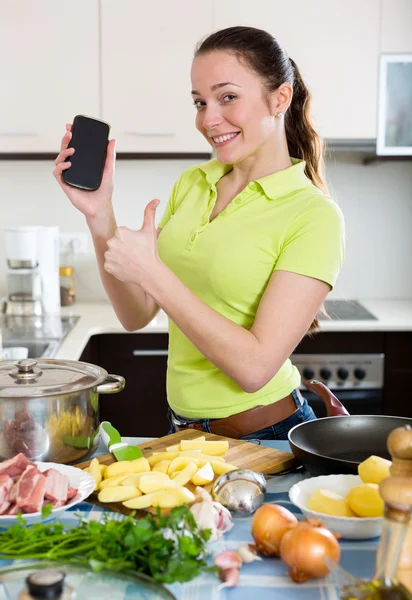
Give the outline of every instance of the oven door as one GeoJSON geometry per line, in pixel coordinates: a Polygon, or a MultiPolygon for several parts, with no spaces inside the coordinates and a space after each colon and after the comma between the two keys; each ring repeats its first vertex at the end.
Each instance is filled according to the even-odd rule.
{"type": "MultiPolygon", "coordinates": [[[[333,393],[345,407],[351,415],[376,415],[383,414],[383,389],[332,389],[333,393]]],[[[327,416],[325,406],[321,399],[313,393],[308,391],[304,386],[301,389],[302,394],[307,400],[318,418],[327,416]]]]}

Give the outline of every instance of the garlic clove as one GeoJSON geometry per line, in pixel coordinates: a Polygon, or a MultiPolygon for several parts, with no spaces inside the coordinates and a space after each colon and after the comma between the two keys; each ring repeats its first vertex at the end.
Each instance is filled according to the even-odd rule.
{"type": "Polygon", "coordinates": [[[229,588],[236,587],[239,582],[240,574],[239,569],[235,568],[225,569],[220,572],[219,576],[223,583],[218,586],[218,590],[225,588],[229,588]]]}
{"type": "Polygon", "coordinates": [[[214,560],[214,564],[222,570],[225,570],[233,568],[240,569],[242,564],[242,560],[240,556],[237,552],[233,551],[223,551],[215,556],[214,560]]]}
{"type": "Polygon", "coordinates": [[[261,557],[257,555],[256,550],[255,552],[250,548],[251,544],[247,546],[243,545],[238,547],[237,552],[240,556],[243,562],[246,563],[250,563],[257,560],[262,560],[262,558],[261,557]]]}

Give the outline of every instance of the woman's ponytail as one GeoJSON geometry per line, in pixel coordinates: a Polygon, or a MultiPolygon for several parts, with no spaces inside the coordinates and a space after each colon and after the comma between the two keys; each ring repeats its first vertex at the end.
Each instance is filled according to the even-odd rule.
{"type": "Polygon", "coordinates": [[[289,60],[293,70],[293,96],[291,104],[286,113],[285,118],[285,132],[290,156],[305,160],[306,164],[306,173],[313,183],[325,193],[328,193],[327,187],[324,180],[324,161],[323,156],[324,146],[323,141],[313,128],[311,113],[311,95],[302,78],[299,70],[295,62],[291,58],[289,60]]]}

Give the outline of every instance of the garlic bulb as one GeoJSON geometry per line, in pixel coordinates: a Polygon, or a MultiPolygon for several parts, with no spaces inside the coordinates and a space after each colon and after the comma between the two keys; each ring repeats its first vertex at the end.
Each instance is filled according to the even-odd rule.
{"type": "Polygon", "coordinates": [[[190,509],[200,530],[206,529],[210,529],[212,532],[210,539],[212,541],[216,540],[233,527],[232,518],[230,512],[223,505],[216,501],[214,501],[209,493],[201,487],[197,487],[196,491],[202,500],[192,505],[190,509]]]}

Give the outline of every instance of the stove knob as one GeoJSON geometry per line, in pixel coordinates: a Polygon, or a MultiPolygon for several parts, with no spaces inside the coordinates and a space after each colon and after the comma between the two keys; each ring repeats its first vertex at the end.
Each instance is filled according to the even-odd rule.
{"type": "Polygon", "coordinates": [[[332,374],[329,368],[323,368],[321,369],[320,370],[320,374],[321,378],[325,380],[329,380],[330,379],[332,374]]]}
{"type": "Polygon", "coordinates": [[[365,370],[360,368],[356,368],[354,371],[354,376],[359,380],[363,380],[366,376],[366,372],[365,370]]]}
{"type": "Polygon", "coordinates": [[[339,368],[337,371],[337,376],[338,374],[339,379],[343,380],[343,381],[347,379],[349,375],[349,371],[347,369],[343,368],[339,368]]]}
{"type": "Polygon", "coordinates": [[[304,368],[302,373],[304,378],[307,380],[313,379],[315,375],[315,373],[313,369],[311,368],[305,367],[307,368],[304,368]]]}

